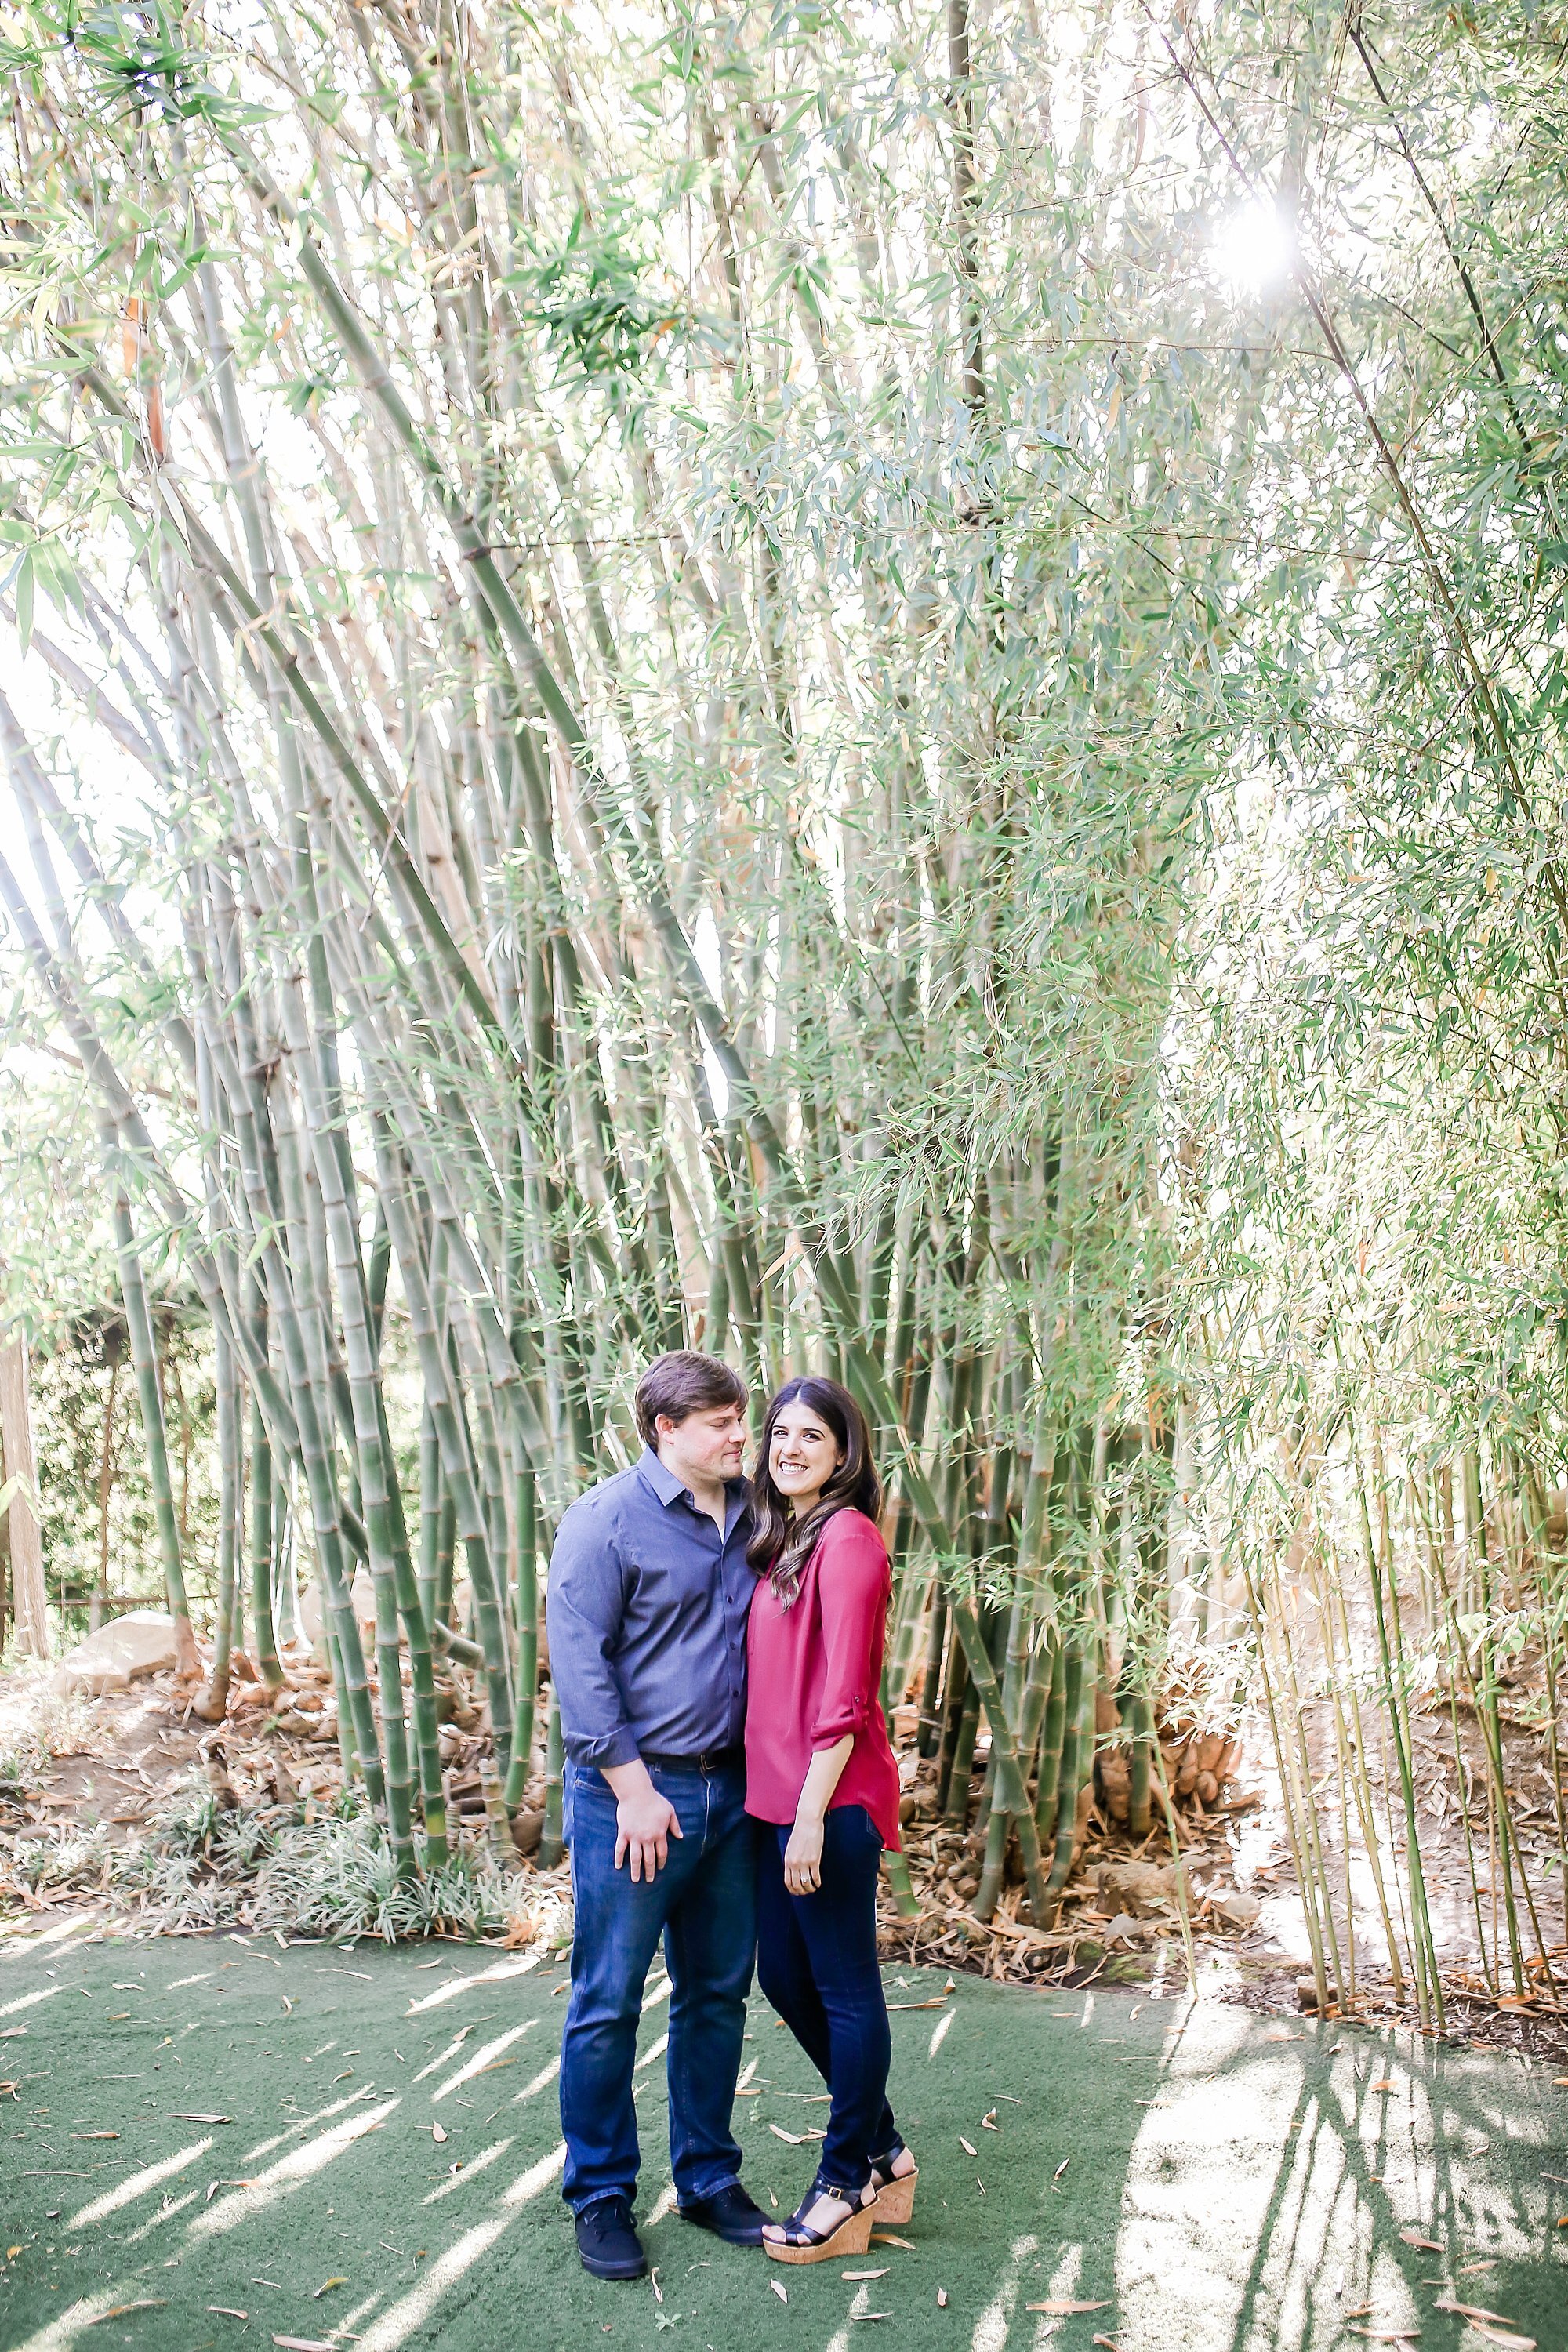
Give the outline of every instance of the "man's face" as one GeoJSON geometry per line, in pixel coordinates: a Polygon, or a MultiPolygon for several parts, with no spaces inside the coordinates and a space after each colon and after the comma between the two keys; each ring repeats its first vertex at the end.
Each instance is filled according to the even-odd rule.
{"type": "Polygon", "coordinates": [[[713,1486],[742,1475],[746,1438],[745,1407],[742,1404],[698,1410],[678,1423],[664,1415],[657,1420],[658,1454],[668,1467],[689,1486],[713,1486]]]}

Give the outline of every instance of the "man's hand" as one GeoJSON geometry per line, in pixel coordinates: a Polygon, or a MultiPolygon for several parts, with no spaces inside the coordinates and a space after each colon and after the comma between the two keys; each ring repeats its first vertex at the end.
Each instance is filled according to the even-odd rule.
{"type": "Polygon", "coordinates": [[[668,1839],[684,1836],[674,1808],[657,1790],[641,1758],[623,1766],[605,1768],[605,1777],[617,1797],[617,1837],[613,1865],[618,1870],[629,1855],[632,1883],[651,1882],[668,1861],[668,1839]]]}

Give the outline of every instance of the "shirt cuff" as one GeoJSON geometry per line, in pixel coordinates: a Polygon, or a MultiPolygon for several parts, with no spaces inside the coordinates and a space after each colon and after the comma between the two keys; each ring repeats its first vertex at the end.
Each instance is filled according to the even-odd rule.
{"type": "Polygon", "coordinates": [[[866,1729],[869,1717],[868,1704],[861,1699],[848,1703],[841,1708],[837,1720],[816,1725],[810,1735],[810,1745],[814,1753],[825,1752],[834,1748],[847,1736],[858,1736],[866,1729]]]}
{"type": "Polygon", "coordinates": [[[640,1752],[637,1737],[629,1727],[622,1727],[605,1735],[595,1738],[574,1737],[565,1742],[572,1762],[582,1768],[615,1768],[637,1759],[640,1752]]]}

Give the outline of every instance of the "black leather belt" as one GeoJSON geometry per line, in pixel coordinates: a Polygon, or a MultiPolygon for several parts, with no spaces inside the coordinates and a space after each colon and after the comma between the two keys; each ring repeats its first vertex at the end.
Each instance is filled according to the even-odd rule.
{"type": "Polygon", "coordinates": [[[677,1755],[642,1751],[642,1761],[651,1769],[670,1771],[691,1771],[711,1774],[724,1769],[742,1764],[744,1759],[743,1744],[735,1744],[723,1748],[693,1755],[677,1755]]]}

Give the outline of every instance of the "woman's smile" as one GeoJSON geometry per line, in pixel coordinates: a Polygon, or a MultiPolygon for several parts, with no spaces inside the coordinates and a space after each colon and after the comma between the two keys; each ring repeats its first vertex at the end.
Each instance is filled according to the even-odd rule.
{"type": "Polygon", "coordinates": [[[784,1407],[773,1425],[769,1450],[769,1466],[774,1484],[781,1493],[791,1497],[815,1497],[828,1482],[845,1456],[831,1430],[805,1407],[797,1404],[784,1407]]]}

